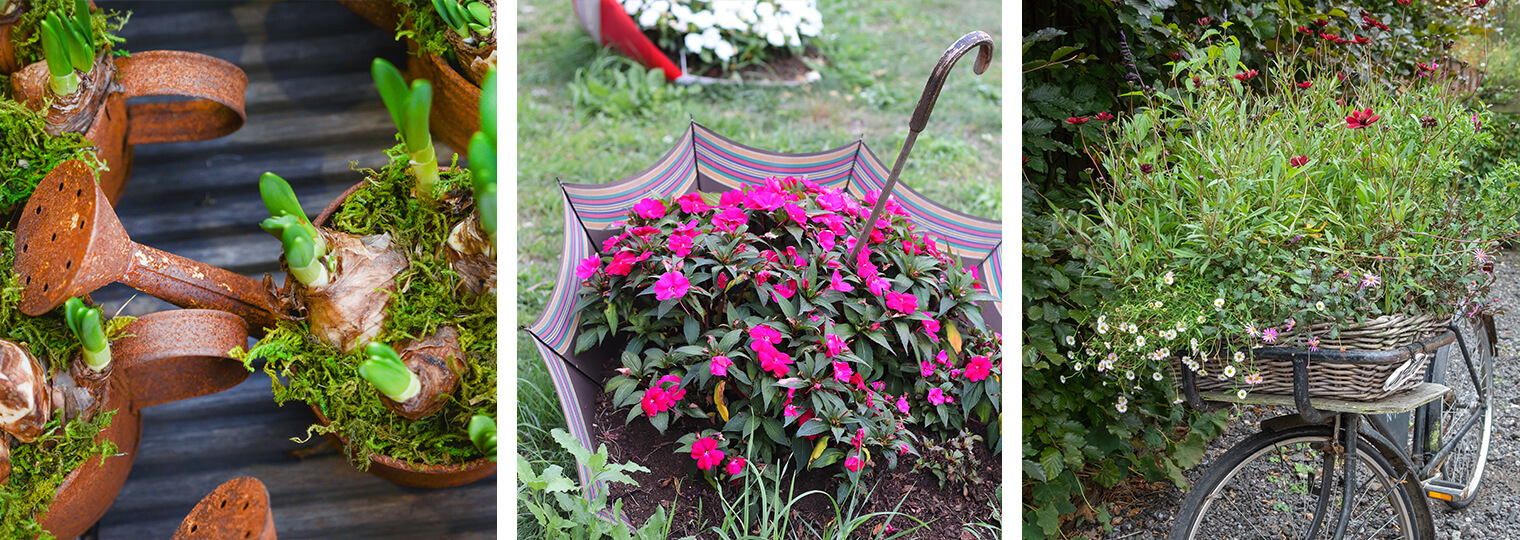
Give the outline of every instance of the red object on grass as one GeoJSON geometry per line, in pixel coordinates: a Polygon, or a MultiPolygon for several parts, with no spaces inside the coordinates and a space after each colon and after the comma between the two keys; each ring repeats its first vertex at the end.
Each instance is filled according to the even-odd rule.
{"type": "Polygon", "coordinates": [[[651,42],[640,30],[637,24],[615,0],[574,0],[573,4],[582,27],[598,42],[610,47],[648,67],[662,70],[669,81],[674,81],[682,75],[682,70],[651,42]]]}

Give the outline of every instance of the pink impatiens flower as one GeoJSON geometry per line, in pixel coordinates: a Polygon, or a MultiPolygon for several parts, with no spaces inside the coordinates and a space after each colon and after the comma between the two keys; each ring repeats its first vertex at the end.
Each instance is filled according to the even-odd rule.
{"type": "Polygon", "coordinates": [[[783,335],[777,330],[765,324],[761,324],[749,329],[748,333],[752,340],[767,342],[773,344],[780,344],[783,335]]]}
{"type": "MultiPolygon", "coordinates": [[[[599,255],[592,255],[582,260],[577,267],[576,276],[580,279],[584,280],[593,276],[601,268],[601,260],[599,255]]],[[[839,275],[836,270],[835,275],[839,275]]]]}
{"type": "Polygon", "coordinates": [[[948,356],[947,351],[942,350],[937,353],[935,360],[942,365],[948,365],[951,363],[948,356]]]}
{"type": "Polygon", "coordinates": [[[929,361],[922,361],[920,364],[920,372],[922,377],[928,377],[932,375],[934,371],[934,364],[929,361]]]}
{"type": "Polygon", "coordinates": [[[983,380],[989,375],[992,365],[988,356],[974,356],[968,363],[964,372],[967,379],[974,382],[983,380]]]}
{"type": "Polygon", "coordinates": [[[710,437],[704,437],[696,441],[693,445],[691,452],[691,457],[697,461],[699,470],[709,470],[718,465],[725,458],[725,454],[721,451],[716,449],[717,441],[710,437]]]}
{"type": "Polygon", "coordinates": [[[910,410],[910,406],[904,395],[899,397],[896,403],[898,410],[902,413],[907,414],[910,410]]]}
{"type": "Polygon", "coordinates": [[[835,246],[836,235],[831,231],[825,230],[818,233],[819,246],[824,252],[832,251],[835,246]]]}
{"type": "Polygon", "coordinates": [[[798,224],[805,226],[807,222],[807,214],[801,207],[793,203],[785,203],[783,207],[789,218],[798,224]]]}
{"type": "Polygon", "coordinates": [[[848,346],[844,340],[835,334],[828,334],[825,338],[825,344],[828,352],[828,356],[832,357],[839,356],[843,351],[848,350],[848,346]]]}
{"type": "Polygon", "coordinates": [[[720,355],[714,357],[710,364],[710,373],[714,376],[726,376],[727,372],[727,368],[733,365],[732,360],[725,356],[720,355]]]}
{"type": "Polygon", "coordinates": [[[726,472],[731,475],[738,475],[742,473],[747,461],[743,456],[735,456],[726,464],[726,472]]]}
{"type": "Polygon", "coordinates": [[[938,333],[941,328],[941,324],[936,320],[928,319],[923,321],[923,327],[926,333],[930,338],[932,342],[937,343],[939,340],[938,333]]]}
{"type": "Polygon", "coordinates": [[[837,269],[833,271],[831,280],[830,289],[841,292],[850,292],[854,290],[854,286],[844,282],[838,270],[837,269]]]}
{"type": "Polygon", "coordinates": [[[714,227],[725,232],[734,232],[738,226],[745,224],[747,221],[747,214],[741,209],[734,207],[729,207],[715,214],[712,220],[714,227]]]}
{"type": "Polygon", "coordinates": [[[953,398],[944,394],[941,388],[936,387],[930,389],[927,395],[927,399],[931,404],[939,405],[954,402],[953,398]]]}
{"type": "Polygon", "coordinates": [[[666,392],[657,386],[651,388],[645,392],[644,396],[641,400],[641,408],[648,417],[653,417],[663,410],[658,405],[666,392]]]}
{"type": "Polygon", "coordinates": [[[847,362],[833,361],[832,366],[834,370],[834,375],[835,379],[841,382],[848,382],[854,373],[847,362]]]}
{"type": "Polygon", "coordinates": [[[705,202],[700,193],[695,192],[679,197],[677,201],[685,213],[699,213],[713,208],[705,202]]]}
{"type": "Polygon", "coordinates": [[[669,246],[673,253],[676,257],[683,258],[690,254],[693,247],[693,242],[692,237],[678,234],[669,237],[669,246]]]}
{"type": "Polygon", "coordinates": [[[636,214],[647,219],[657,219],[663,217],[666,213],[666,209],[663,203],[657,199],[649,198],[645,198],[634,205],[633,209],[636,214]]]}
{"type": "Polygon", "coordinates": [[[787,355],[779,351],[770,343],[761,341],[757,342],[758,346],[757,351],[762,369],[771,373],[778,378],[785,377],[790,371],[788,365],[792,364],[793,360],[787,355]]]}
{"type": "Polygon", "coordinates": [[[677,271],[670,271],[660,276],[656,282],[654,288],[656,295],[656,299],[662,301],[681,298],[689,291],[689,280],[681,273],[677,271]]]}
{"type": "Polygon", "coordinates": [[[865,462],[857,455],[852,455],[847,458],[844,464],[844,467],[852,472],[857,472],[863,468],[865,462]]]}
{"type": "Polygon", "coordinates": [[[889,292],[886,295],[886,306],[888,309],[897,310],[905,315],[913,315],[918,309],[918,298],[904,292],[889,292]]]}
{"type": "MultiPolygon", "coordinates": [[[[874,295],[880,296],[884,294],[893,294],[888,292],[891,283],[885,278],[878,276],[868,282],[868,290],[874,295]]],[[[916,305],[916,298],[915,300],[915,307],[916,305]]]]}
{"type": "Polygon", "coordinates": [[[635,257],[632,252],[626,251],[615,253],[613,260],[608,266],[606,271],[610,274],[627,276],[631,270],[634,264],[645,260],[652,256],[652,252],[645,252],[635,257]]]}

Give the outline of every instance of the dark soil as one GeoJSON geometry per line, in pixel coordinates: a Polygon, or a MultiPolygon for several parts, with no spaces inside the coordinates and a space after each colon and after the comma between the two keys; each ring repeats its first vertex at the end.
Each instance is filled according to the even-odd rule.
{"type": "MultiPolygon", "coordinates": [[[[649,473],[632,474],[639,487],[616,484],[611,488],[610,500],[622,500],[624,516],[636,526],[642,525],[658,506],[674,511],[670,539],[695,535],[699,538],[717,538],[716,534],[700,534],[721,523],[726,515],[719,492],[694,472],[690,456],[674,453],[677,438],[696,429],[696,420],[686,418],[672,425],[663,436],[647,422],[636,419],[625,427],[626,410],[612,411],[610,394],[602,394],[598,401],[596,445],[606,444],[613,462],[633,462],[650,469],[649,473]]],[[[980,443],[973,448],[981,483],[963,485],[949,484],[941,491],[937,477],[930,471],[911,472],[918,457],[905,454],[895,470],[889,470],[879,461],[877,471],[863,479],[861,489],[870,490],[874,484],[875,492],[854,515],[894,511],[929,524],[903,538],[971,539],[976,537],[961,528],[968,523],[998,523],[997,493],[1001,485],[1001,458],[980,443]]],[[[815,536],[803,521],[821,533],[837,517],[831,500],[843,480],[833,476],[838,466],[823,470],[806,471],[796,476],[793,495],[819,490],[829,495],[813,494],[802,499],[791,511],[792,537],[810,538],[815,536]]],[[[883,528],[884,519],[876,516],[851,537],[867,537],[883,528]]],[[[910,529],[913,521],[899,515],[890,524],[899,531],[910,529]]],[[[732,498],[739,486],[725,486],[725,492],[732,498]]],[[[847,502],[839,502],[841,515],[847,510],[847,502]]]]}

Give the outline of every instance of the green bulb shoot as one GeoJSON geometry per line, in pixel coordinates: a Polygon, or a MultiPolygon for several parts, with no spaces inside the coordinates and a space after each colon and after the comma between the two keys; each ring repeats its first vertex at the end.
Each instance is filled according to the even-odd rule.
{"type": "Polygon", "coordinates": [[[497,245],[496,230],[496,197],[497,189],[496,138],[496,71],[493,67],[487,74],[482,84],[481,111],[481,131],[474,134],[469,144],[469,160],[471,167],[475,201],[482,226],[489,235],[493,246],[497,245]]]}
{"type": "Polygon", "coordinates": [[[73,18],[64,17],[56,12],[50,12],[41,24],[41,38],[45,59],[50,75],[49,85],[56,96],[70,96],[78,90],[80,81],[75,71],[89,73],[93,67],[95,56],[95,45],[89,10],[86,0],[75,0],[73,18]]]}
{"type": "Polygon", "coordinates": [[[383,102],[396,125],[410,158],[410,165],[416,180],[416,191],[419,197],[428,200],[435,199],[438,180],[437,161],[429,130],[429,114],[432,97],[431,83],[424,79],[416,79],[409,90],[398,69],[387,61],[377,58],[372,64],[372,75],[383,102]]]}
{"type": "Polygon", "coordinates": [[[329,281],[329,274],[326,266],[316,252],[316,242],[305,228],[292,226],[285,228],[282,237],[282,243],[285,251],[287,266],[291,274],[306,287],[318,287],[327,285],[329,281]]]}
{"type": "Polygon", "coordinates": [[[70,298],[64,305],[65,324],[79,337],[83,345],[83,356],[86,363],[93,371],[100,372],[110,365],[111,353],[101,320],[101,313],[99,309],[86,306],[79,298],[70,298]]]}
{"type": "Polygon", "coordinates": [[[260,195],[271,216],[259,225],[277,239],[284,240],[284,232],[287,227],[298,225],[307,231],[309,240],[313,242],[316,257],[325,256],[328,247],[302,209],[290,185],[282,178],[270,172],[266,172],[261,177],[259,183],[260,195]]]}
{"type": "Polygon", "coordinates": [[[461,36],[468,38],[476,36],[487,36],[491,34],[492,20],[492,15],[489,7],[481,2],[471,2],[466,5],[456,0],[432,0],[433,5],[445,24],[461,36]]]}
{"type": "Polygon", "coordinates": [[[389,346],[372,341],[366,348],[367,359],[360,365],[359,372],[360,376],[371,383],[384,395],[396,402],[405,402],[420,393],[420,381],[401,361],[398,354],[389,346]]]}
{"type": "Polygon", "coordinates": [[[474,415],[468,425],[469,438],[476,447],[492,461],[497,461],[497,428],[493,419],[488,416],[480,415],[474,415]]]}

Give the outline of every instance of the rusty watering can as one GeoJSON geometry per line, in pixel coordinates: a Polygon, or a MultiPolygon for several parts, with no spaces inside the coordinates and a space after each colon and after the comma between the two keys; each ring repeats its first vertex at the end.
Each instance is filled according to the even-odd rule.
{"type": "Polygon", "coordinates": [[[158,312],[140,317],[123,329],[123,336],[113,343],[113,365],[108,387],[100,411],[117,410],[110,424],[99,436],[114,442],[118,449],[117,455],[89,459],[65,477],[48,511],[37,519],[43,528],[59,538],[73,538],[83,533],[103,516],[124,484],[137,454],[141,430],[140,410],[146,407],[210,394],[233,387],[245,380],[249,373],[240,361],[229,358],[230,350],[247,346],[247,323],[237,316],[219,311],[186,309],[158,312]]]}
{"type": "Polygon", "coordinates": [[[281,316],[260,281],[130,241],[115,212],[89,166],[77,159],[59,164],[39,185],[23,208],[17,227],[15,269],[23,284],[20,311],[34,316],[46,313],[72,297],[83,296],[103,286],[117,281],[181,307],[218,310],[232,313],[249,322],[250,331],[258,337],[281,316]]]}
{"type": "Polygon", "coordinates": [[[271,505],[267,490],[263,483],[252,477],[240,477],[222,484],[199,502],[185,519],[172,538],[176,540],[277,540],[271,505]]]}
{"type": "MultiPolygon", "coordinates": [[[[113,204],[119,200],[132,165],[133,145],[140,144],[198,141],[220,137],[237,131],[245,122],[244,95],[247,84],[246,74],[233,64],[207,55],[181,51],[146,51],[110,59],[116,70],[116,81],[94,113],[94,119],[83,136],[99,149],[98,156],[109,169],[100,174],[99,182],[107,199],[113,204]],[[127,104],[126,99],[149,96],[187,98],[168,102],[127,104]]],[[[48,71],[44,61],[23,68],[14,74],[11,81],[17,99],[36,109],[41,109],[47,93],[48,71]]],[[[8,39],[0,34],[0,43],[8,43],[8,39]]],[[[4,53],[0,51],[0,64],[4,63],[4,53]]],[[[0,22],[0,32],[7,28],[0,22]]]]}

